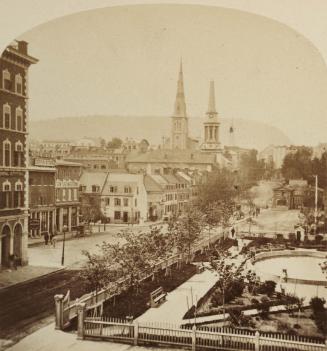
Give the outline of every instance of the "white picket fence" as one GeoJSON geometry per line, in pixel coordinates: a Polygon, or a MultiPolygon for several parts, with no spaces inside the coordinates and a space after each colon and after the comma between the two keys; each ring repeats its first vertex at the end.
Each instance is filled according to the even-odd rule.
{"type": "MultiPolygon", "coordinates": [[[[117,282],[97,292],[92,292],[83,296],[80,298],[73,301],[69,299],[65,299],[64,295],[55,295],[55,313],[56,329],[62,330],[69,325],[71,320],[77,316],[77,307],[78,303],[84,303],[88,306],[92,306],[97,303],[106,301],[120,295],[121,292],[129,288],[129,278],[125,279],[121,279],[117,282]]],[[[175,265],[179,265],[189,259],[188,255],[177,254],[160,261],[154,265],[150,273],[146,273],[141,277],[140,281],[150,278],[154,272],[161,270],[166,270],[175,265]]],[[[209,239],[203,239],[194,246],[191,251],[191,255],[199,251],[203,250],[209,246],[209,239]]],[[[211,234],[210,243],[216,242],[220,237],[219,233],[211,234]]]]}
{"type": "Polygon", "coordinates": [[[240,350],[245,351],[249,350],[258,351],[327,351],[327,343],[321,340],[294,335],[261,333],[247,330],[228,328],[215,328],[203,327],[187,329],[172,325],[163,323],[140,323],[108,317],[88,318],[85,315],[85,305],[81,303],[78,307],[78,338],[83,339],[106,340],[114,342],[120,342],[129,343],[135,345],[144,345],[155,346],[159,345],[171,347],[175,346],[195,350],[240,350]]]}

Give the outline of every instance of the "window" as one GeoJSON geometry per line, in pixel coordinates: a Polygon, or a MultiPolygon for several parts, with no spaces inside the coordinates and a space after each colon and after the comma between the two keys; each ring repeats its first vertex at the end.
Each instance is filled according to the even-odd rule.
{"type": "Polygon", "coordinates": [[[116,193],[118,189],[117,186],[110,186],[109,191],[112,193],[116,193]]]}
{"type": "Polygon", "coordinates": [[[95,193],[100,191],[100,187],[97,185],[92,185],[92,192],[96,192],[95,193]]]}
{"type": "Polygon", "coordinates": [[[135,197],[135,207],[137,207],[137,199],[135,197]]]}
{"type": "Polygon", "coordinates": [[[5,104],[3,107],[3,128],[8,129],[12,128],[11,127],[11,108],[9,104],[5,104]]]}
{"type": "Polygon", "coordinates": [[[123,201],[124,206],[127,207],[129,202],[128,199],[129,198],[124,198],[123,201]]]}
{"type": "Polygon", "coordinates": [[[9,72],[6,68],[3,72],[3,80],[2,85],[3,89],[10,90],[11,90],[11,77],[9,72]]]}
{"type": "Polygon", "coordinates": [[[131,187],[129,186],[125,186],[124,189],[124,193],[131,193],[131,187]]]}
{"type": "Polygon", "coordinates": [[[115,198],[114,201],[114,205],[117,206],[121,206],[121,199],[117,198],[115,198]]]}
{"type": "Polygon", "coordinates": [[[5,208],[10,208],[11,206],[11,184],[8,179],[2,185],[2,190],[4,193],[2,206],[5,208]]]}
{"type": "Polygon", "coordinates": [[[77,201],[78,197],[77,199],[77,189],[75,189],[77,188],[73,189],[73,200],[76,201],[77,201]]]}
{"type": "Polygon", "coordinates": [[[21,108],[22,107],[17,107],[16,110],[16,130],[19,131],[23,131],[23,112],[21,108]]]}
{"type": "Polygon", "coordinates": [[[72,199],[72,189],[67,189],[68,195],[68,201],[71,201],[72,199]]]}
{"type": "Polygon", "coordinates": [[[105,200],[106,202],[106,206],[109,206],[110,204],[110,198],[106,198],[105,200]]]}
{"type": "Polygon", "coordinates": [[[121,219],[121,215],[120,211],[115,211],[114,214],[114,219],[117,220],[121,219]]]}
{"type": "Polygon", "coordinates": [[[62,189],[62,201],[66,201],[66,189],[62,189]]]}
{"type": "Polygon", "coordinates": [[[14,166],[18,167],[22,167],[23,165],[23,144],[19,141],[15,143],[14,163],[14,166]]]}
{"type": "Polygon", "coordinates": [[[14,201],[14,207],[23,207],[24,194],[23,193],[23,185],[21,181],[20,180],[15,183],[14,201]]]}
{"type": "Polygon", "coordinates": [[[15,77],[15,89],[16,93],[21,94],[22,94],[22,76],[19,74],[18,73],[15,77]]]}
{"type": "Polygon", "coordinates": [[[86,190],[86,186],[82,185],[80,185],[79,189],[81,192],[85,192],[86,190]]]}
{"type": "Polygon", "coordinates": [[[7,138],[3,143],[3,165],[6,167],[10,167],[11,165],[11,144],[9,140],[7,138]]]}

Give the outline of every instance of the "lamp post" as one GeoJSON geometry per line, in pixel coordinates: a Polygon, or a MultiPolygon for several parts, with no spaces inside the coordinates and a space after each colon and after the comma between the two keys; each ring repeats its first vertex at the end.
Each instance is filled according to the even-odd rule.
{"type": "Polygon", "coordinates": [[[315,206],[314,215],[315,228],[314,230],[316,235],[317,231],[317,224],[318,208],[318,175],[314,175],[315,179],[315,206]]]}
{"type": "Polygon", "coordinates": [[[66,225],[64,225],[62,231],[63,229],[63,239],[62,254],[61,265],[64,266],[64,262],[65,250],[65,238],[67,230],[68,229],[66,225]]]}

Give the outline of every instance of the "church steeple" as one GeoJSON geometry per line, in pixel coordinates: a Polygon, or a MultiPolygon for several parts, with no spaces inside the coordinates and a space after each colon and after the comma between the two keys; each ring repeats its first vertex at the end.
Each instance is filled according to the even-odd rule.
{"type": "Polygon", "coordinates": [[[217,152],[221,149],[219,139],[219,129],[218,114],[216,110],[215,101],[215,94],[214,81],[210,81],[208,109],[206,113],[206,117],[204,121],[204,142],[201,147],[203,151],[208,151],[217,152]]]}
{"type": "Polygon", "coordinates": [[[217,121],[218,123],[218,114],[216,110],[215,101],[215,92],[214,81],[210,81],[209,96],[208,109],[206,115],[207,113],[207,116],[208,120],[213,121],[217,121]]]}
{"type": "Polygon", "coordinates": [[[177,85],[177,90],[175,103],[174,116],[179,117],[186,117],[186,107],[184,89],[183,70],[182,58],[180,62],[180,67],[178,80],[177,85]]]}
{"type": "Polygon", "coordinates": [[[180,66],[177,84],[177,90],[175,103],[174,108],[174,114],[172,117],[171,142],[171,149],[179,149],[183,150],[188,148],[188,120],[186,111],[186,107],[184,89],[183,70],[182,59],[180,62],[180,66]]]}

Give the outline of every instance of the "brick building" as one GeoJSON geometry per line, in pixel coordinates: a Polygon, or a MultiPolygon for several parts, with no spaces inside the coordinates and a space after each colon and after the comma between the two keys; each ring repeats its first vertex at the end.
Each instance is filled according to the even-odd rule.
{"type": "Polygon", "coordinates": [[[30,216],[29,225],[29,236],[33,238],[52,234],[55,229],[56,212],[55,201],[55,186],[56,170],[54,166],[53,167],[35,166],[36,165],[29,167],[29,193],[30,205],[29,212],[30,216]]]}
{"type": "Polygon", "coordinates": [[[35,64],[38,60],[28,54],[28,44],[24,41],[18,41],[14,44],[11,44],[5,49],[0,58],[0,233],[1,237],[0,246],[0,262],[1,266],[8,266],[15,256],[17,263],[23,264],[27,264],[28,216],[29,199],[28,196],[28,149],[27,145],[28,125],[28,70],[31,64],[35,64]]]}
{"type": "Polygon", "coordinates": [[[79,192],[79,187],[82,167],[81,164],[62,160],[56,160],[56,171],[57,169],[55,190],[56,194],[56,229],[58,232],[62,232],[65,225],[69,231],[74,230],[79,224],[80,205],[79,192]]]}

